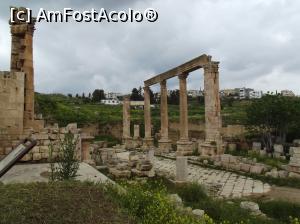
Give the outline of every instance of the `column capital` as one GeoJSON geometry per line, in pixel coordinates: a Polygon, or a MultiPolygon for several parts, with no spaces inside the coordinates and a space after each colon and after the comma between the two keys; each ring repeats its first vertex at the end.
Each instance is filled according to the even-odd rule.
{"type": "Polygon", "coordinates": [[[183,74],[179,74],[178,77],[180,80],[183,80],[187,78],[189,74],[190,73],[181,73],[183,74]]]}
{"type": "Polygon", "coordinates": [[[218,72],[219,68],[219,62],[216,62],[212,61],[208,63],[203,66],[203,68],[206,74],[207,73],[214,73],[218,72]]]}
{"type": "Polygon", "coordinates": [[[143,89],[145,91],[149,91],[150,89],[150,87],[148,86],[144,86],[143,89]]]}
{"type": "Polygon", "coordinates": [[[168,80],[162,80],[160,83],[161,87],[166,87],[167,81],[168,80]]]}

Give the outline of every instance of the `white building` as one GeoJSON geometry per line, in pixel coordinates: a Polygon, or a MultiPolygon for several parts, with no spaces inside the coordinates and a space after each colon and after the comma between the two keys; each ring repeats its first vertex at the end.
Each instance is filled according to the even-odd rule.
{"type": "Polygon", "coordinates": [[[101,100],[101,104],[102,103],[106,105],[120,105],[121,103],[122,102],[118,99],[116,98],[112,99],[107,99],[101,100]]]}
{"type": "Polygon", "coordinates": [[[249,99],[257,99],[262,98],[263,94],[262,91],[259,91],[253,90],[249,92],[249,99]]]}
{"type": "Polygon", "coordinates": [[[199,96],[203,96],[203,91],[199,90],[188,90],[187,92],[188,96],[193,97],[194,98],[199,96]]]}
{"type": "Polygon", "coordinates": [[[296,95],[292,92],[294,91],[288,90],[282,90],[281,92],[282,96],[286,96],[293,97],[296,95]]]}
{"type": "Polygon", "coordinates": [[[107,99],[115,99],[123,95],[120,93],[112,92],[109,92],[105,93],[106,100],[107,99]]]}
{"type": "Polygon", "coordinates": [[[250,92],[255,90],[252,89],[243,87],[244,88],[240,88],[239,91],[239,98],[242,99],[249,99],[250,97],[250,92]]]}

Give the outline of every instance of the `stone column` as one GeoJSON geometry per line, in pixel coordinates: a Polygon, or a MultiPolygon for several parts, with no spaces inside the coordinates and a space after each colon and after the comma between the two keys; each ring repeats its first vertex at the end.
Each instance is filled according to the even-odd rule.
{"type": "Polygon", "coordinates": [[[139,148],[142,144],[142,142],[140,136],[140,125],[134,125],[134,136],[132,141],[133,147],[134,148],[139,148]]]}
{"type": "Polygon", "coordinates": [[[216,152],[211,152],[208,154],[212,155],[216,153],[221,155],[223,152],[222,142],[220,133],[222,125],[221,118],[221,111],[219,91],[219,77],[218,66],[219,62],[213,62],[211,61],[203,67],[204,69],[204,80],[205,102],[205,140],[206,144],[209,144],[216,147],[216,152]]]}
{"type": "Polygon", "coordinates": [[[140,125],[134,125],[134,137],[135,139],[139,139],[140,137],[140,125]]]}
{"type": "Polygon", "coordinates": [[[186,81],[188,74],[189,73],[185,73],[179,75],[180,97],[180,138],[178,142],[177,143],[177,155],[181,156],[188,155],[192,154],[192,142],[189,141],[188,130],[188,113],[187,92],[187,85],[186,81]]]}
{"type": "Polygon", "coordinates": [[[144,86],[144,119],[145,133],[145,137],[143,140],[143,149],[146,150],[147,150],[153,146],[153,140],[151,132],[151,113],[150,94],[150,89],[147,85],[145,88],[144,86]]]}
{"type": "MultiPolygon", "coordinates": [[[[12,43],[11,50],[11,71],[21,71],[26,74],[25,79],[25,94],[24,117],[24,126],[28,128],[33,126],[34,114],[34,80],[33,57],[33,35],[35,28],[35,18],[33,18],[32,23],[26,23],[21,21],[9,22],[11,26],[12,43]]],[[[18,8],[18,11],[26,12],[26,9],[22,8],[18,8]]]]}
{"type": "Polygon", "coordinates": [[[126,149],[131,148],[131,144],[130,125],[130,100],[129,96],[125,96],[123,102],[123,142],[124,144],[126,149]]]}
{"type": "Polygon", "coordinates": [[[161,103],[160,107],[161,119],[161,138],[159,141],[159,151],[163,153],[169,153],[172,148],[171,141],[169,140],[168,131],[168,108],[167,95],[167,91],[166,80],[164,80],[160,83],[161,91],[161,103]]]}

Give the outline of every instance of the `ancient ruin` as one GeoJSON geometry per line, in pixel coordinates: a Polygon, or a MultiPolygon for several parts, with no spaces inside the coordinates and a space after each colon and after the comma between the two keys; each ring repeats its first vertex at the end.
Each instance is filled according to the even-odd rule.
{"type": "Polygon", "coordinates": [[[205,103],[205,142],[201,143],[200,150],[202,154],[210,156],[223,153],[221,136],[220,132],[222,127],[220,110],[219,85],[219,75],[218,68],[219,62],[215,62],[211,60],[211,56],[203,55],[170,70],[145,81],[144,80],[145,102],[145,108],[144,112],[145,120],[145,132],[144,145],[145,147],[153,145],[152,140],[153,140],[151,130],[151,117],[149,93],[149,87],[159,82],[161,90],[161,103],[160,107],[161,113],[161,138],[159,141],[159,150],[162,152],[169,152],[171,149],[171,143],[168,134],[168,114],[167,91],[167,80],[176,76],[179,78],[180,94],[180,138],[177,144],[177,155],[190,155],[193,151],[193,145],[189,138],[188,119],[187,87],[187,80],[189,73],[201,68],[204,69],[205,103]]]}
{"type": "MultiPolygon", "coordinates": [[[[59,128],[57,124],[45,126],[45,123],[41,116],[36,116],[34,112],[34,77],[33,54],[33,36],[35,28],[35,18],[32,19],[32,23],[27,23],[14,18],[14,22],[9,21],[12,39],[11,52],[11,71],[0,71],[0,155],[0,159],[9,154],[16,145],[22,140],[26,138],[31,137],[37,141],[37,145],[28,153],[22,159],[22,161],[45,161],[49,156],[49,147],[50,143],[56,144],[58,140],[63,138],[66,133],[70,132],[79,138],[78,145],[78,155],[81,160],[90,161],[89,146],[92,139],[90,136],[82,135],[76,124],[71,124],[64,128],[59,128]]],[[[16,8],[15,13],[19,11],[26,12],[22,16],[27,16],[27,11],[24,7],[16,8]]]]}

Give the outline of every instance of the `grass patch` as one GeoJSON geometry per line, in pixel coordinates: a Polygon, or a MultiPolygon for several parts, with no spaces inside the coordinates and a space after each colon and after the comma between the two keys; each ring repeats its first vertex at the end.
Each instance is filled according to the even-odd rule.
{"type": "Polygon", "coordinates": [[[127,216],[121,213],[119,207],[108,198],[105,194],[103,188],[89,183],[75,182],[70,182],[37,183],[27,184],[14,184],[6,185],[0,184],[0,223],[11,224],[40,224],[44,223],[51,224],[83,224],[94,224],[115,223],[113,224],[133,223],[127,216]]]}
{"type": "Polygon", "coordinates": [[[95,136],[94,141],[106,141],[108,143],[108,147],[112,147],[113,146],[121,143],[121,141],[113,136],[109,135],[103,135],[99,136],[95,136]]]}

